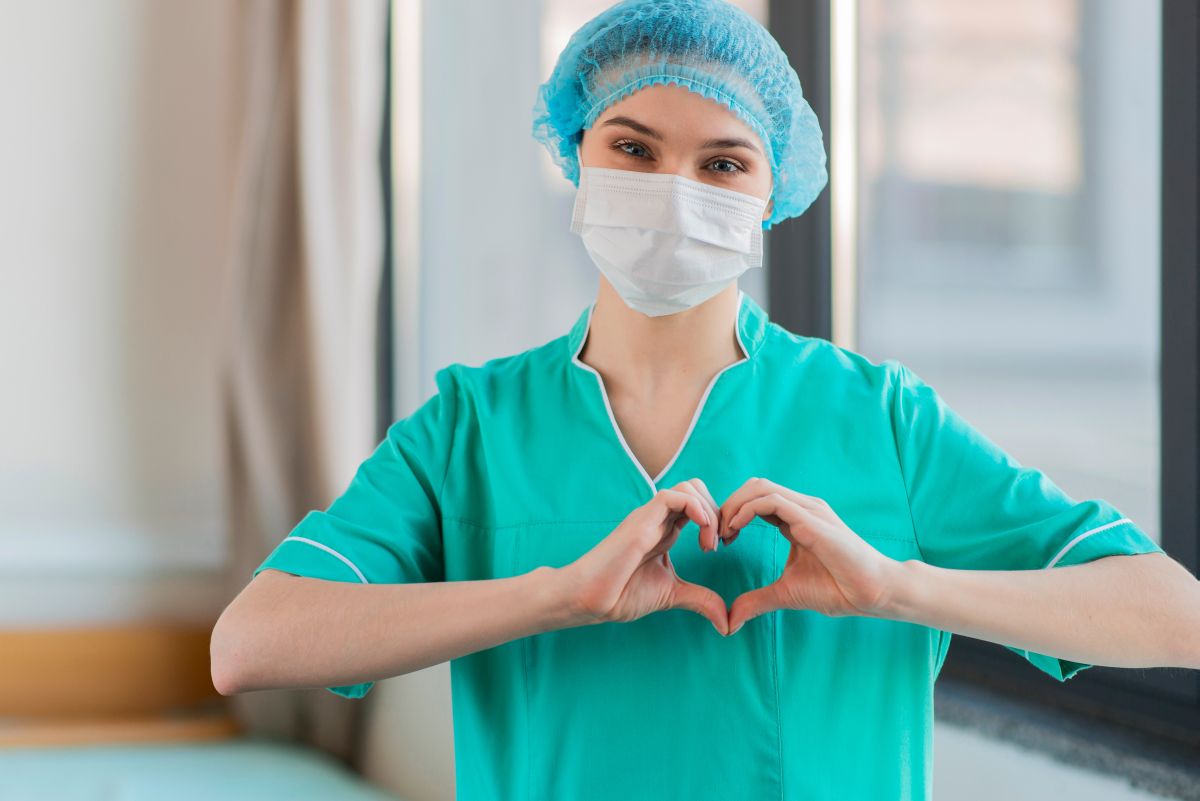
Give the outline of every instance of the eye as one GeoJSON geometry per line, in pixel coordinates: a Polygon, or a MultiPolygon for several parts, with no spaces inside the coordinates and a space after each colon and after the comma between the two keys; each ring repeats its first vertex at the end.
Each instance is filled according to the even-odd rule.
{"type": "Polygon", "coordinates": [[[746,171],[744,167],[738,163],[728,158],[720,158],[709,164],[710,169],[719,165],[725,165],[718,169],[712,171],[718,172],[733,173],[746,171]]]}
{"type": "Polygon", "coordinates": [[[644,146],[634,140],[626,139],[622,139],[613,143],[612,148],[617,149],[635,158],[642,158],[649,153],[644,146]]]}

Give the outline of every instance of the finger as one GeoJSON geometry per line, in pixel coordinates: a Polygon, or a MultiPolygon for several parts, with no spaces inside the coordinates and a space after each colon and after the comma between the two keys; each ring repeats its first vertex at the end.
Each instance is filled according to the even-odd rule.
{"type": "Polygon", "coordinates": [[[758,497],[772,490],[769,488],[775,486],[773,482],[761,477],[751,477],[726,498],[719,508],[718,516],[721,521],[719,535],[726,545],[731,545],[740,532],[731,525],[731,519],[741,506],[753,498],[758,497]]]}
{"type": "Polygon", "coordinates": [[[700,528],[698,545],[703,550],[716,550],[717,533],[716,535],[718,519],[715,508],[710,508],[710,502],[703,491],[693,482],[699,479],[694,479],[681,482],[673,487],[672,490],[688,494],[696,498],[704,508],[705,522],[697,522],[700,528]]]}
{"type": "Polygon", "coordinates": [[[699,477],[694,477],[686,482],[694,485],[699,491],[706,502],[716,524],[712,527],[711,536],[711,549],[715,551],[720,543],[720,515],[718,505],[704,482],[699,477]]]}
{"type": "Polygon", "coordinates": [[[745,622],[762,614],[784,608],[781,598],[780,589],[782,585],[777,580],[773,583],[746,592],[736,598],[730,608],[728,614],[729,635],[736,634],[745,622]]]}
{"type": "Polygon", "coordinates": [[[740,507],[750,500],[774,492],[792,501],[812,513],[827,519],[832,513],[830,506],[823,498],[799,492],[762,477],[752,477],[727,498],[719,510],[722,539],[728,546],[736,537],[739,530],[730,526],[729,521],[736,513],[740,507]]]}
{"type": "Polygon", "coordinates": [[[781,531],[788,539],[805,547],[811,547],[815,536],[811,522],[812,512],[780,494],[773,492],[766,495],[751,499],[738,508],[729,521],[732,530],[739,530],[756,517],[775,517],[787,524],[781,531]]]}
{"type": "MultiPolygon", "coordinates": [[[[664,523],[672,513],[677,513],[696,523],[702,528],[715,526],[716,521],[706,508],[705,504],[695,488],[684,482],[676,489],[659,489],[648,505],[656,505],[664,523]]],[[[672,527],[671,533],[675,535],[682,526],[672,527]]]]}
{"type": "Polygon", "coordinates": [[[710,588],[680,579],[674,586],[672,606],[689,610],[697,613],[708,619],[721,636],[726,636],[729,631],[726,606],[723,598],[710,588]]]}
{"type": "Polygon", "coordinates": [[[803,493],[764,478],[758,478],[757,485],[762,490],[758,495],[764,495],[773,492],[778,494],[815,514],[821,515],[832,510],[823,497],[803,493]]]}
{"type": "Polygon", "coordinates": [[[777,492],[813,514],[823,517],[827,517],[833,514],[832,509],[826,500],[819,496],[805,494],[783,487],[778,487],[777,492]]]}

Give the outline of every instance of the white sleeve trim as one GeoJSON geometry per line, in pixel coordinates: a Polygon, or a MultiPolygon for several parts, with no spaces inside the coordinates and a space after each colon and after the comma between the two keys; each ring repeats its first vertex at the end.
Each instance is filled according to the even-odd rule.
{"type": "MultiPolygon", "coordinates": [[[[1113,527],[1127,523],[1133,523],[1130,518],[1125,517],[1091,529],[1080,534],[1075,537],[1062,548],[1050,561],[1043,569],[1047,569],[1051,568],[1073,547],[1088,536],[1113,527]]],[[[1026,659],[1029,659],[1029,651],[1026,649],[1022,649],[1026,659]]]]}
{"type": "Polygon", "coordinates": [[[339,559],[352,569],[358,577],[362,583],[369,583],[362,571],[348,558],[334,549],[326,545],[308,538],[297,536],[287,536],[283,541],[296,541],[310,545],[325,551],[339,559]]]}
{"type": "Polygon", "coordinates": [[[1051,568],[1073,547],[1085,538],[1101,531],[1123,524],[1132,523],[1130,518],[1125,517],[1097,527],[1084,532],[1080,534],[1067,543],[1051,561],[1046,566],[1046,568],[1051,568]]]}

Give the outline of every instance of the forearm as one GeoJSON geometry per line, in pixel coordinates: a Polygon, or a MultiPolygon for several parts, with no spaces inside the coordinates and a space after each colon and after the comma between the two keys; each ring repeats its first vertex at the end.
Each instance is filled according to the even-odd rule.
{"type": "Polygon", "coordinates": [[[1119,555],[1079,565],[1022,571],[957,570],[937,567],[918,561],[898,562],[892,592],[881,617],[901,620],[1078,662],[1119,667],[1200,667],[1200,584],[1177,562],[1164,569],[1161,555],[1119,555]]]}
{"type": "Polygon", "coordinates": [[[212,643],[213,675],[221,674],[224,693],[273,688],[342,686],[403,674],[536,633],[578,624],[559,571],[545,566],[517,576],[486,580],[392,584],[357,584],[293,576],[272,570],[258,574],[263,586],[247,588],[222,615],[214,629],[212,643]]]}

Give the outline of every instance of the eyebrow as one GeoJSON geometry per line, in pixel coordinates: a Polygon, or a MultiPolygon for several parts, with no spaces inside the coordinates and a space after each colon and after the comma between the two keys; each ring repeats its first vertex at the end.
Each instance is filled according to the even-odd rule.
{"type": "MultiPolygon", "coordinates": [[[[715,149],[737,147],[747,148],[761,155],[761,150],[750,140],[739,137],[726,137],[707,140],[700,145],[701,149],[715,149]]],[[[665,140],[663,136],[655,130],[631,118],[623,116],[616,116],[604,121],[600,126],[613,125],[618,125],[630,128],[646,136],[661,141],[665,140]]]]}

